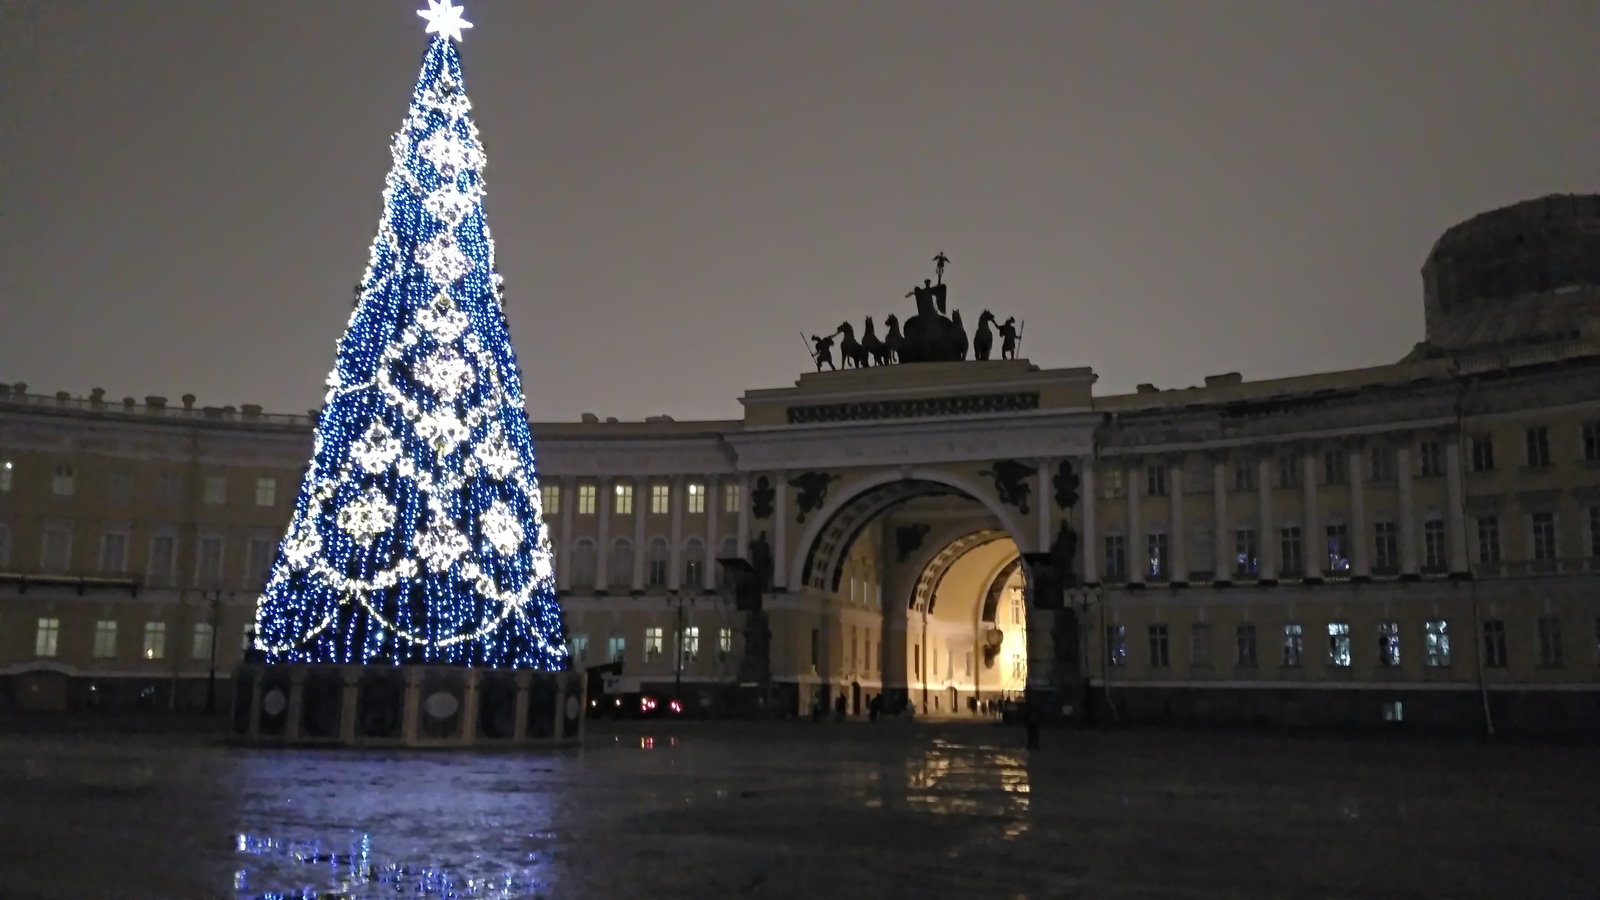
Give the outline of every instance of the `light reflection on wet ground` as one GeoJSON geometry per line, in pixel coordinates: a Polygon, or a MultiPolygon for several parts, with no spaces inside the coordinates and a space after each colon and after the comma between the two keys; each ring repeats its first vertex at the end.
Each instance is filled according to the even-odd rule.
{"type": "Polygon", "coordinates": [[[0,898],[503,898],[748,897],[762,898],[1329,897],[1594,897],[1600,870],[1600,755],[1592,750],[1381,742],[1257,735],[1046,733],[1046,749],[1030,755],[1014,732],[992,728],[785,724],[636,725],[593,734],[585,750],[521,755],[270,752],[224,749],[194,738],[0,737],[0,898]]]}

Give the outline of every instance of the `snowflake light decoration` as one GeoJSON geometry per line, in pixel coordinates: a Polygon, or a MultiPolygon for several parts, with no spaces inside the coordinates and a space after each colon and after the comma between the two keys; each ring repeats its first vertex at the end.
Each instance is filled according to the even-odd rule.
{"type": "Polygon", "coordinates": [[[504,502],[497,501],[480,517],[480,526],[485,536],[493,547],[502,555],[508,556],[514,554],[520,546],[524,536],[520,520],[504,502]]]}
{"type": "Polygon", "coordinates": [[[346,504],[337,514],[337,526],[359,543],[368,544],[391,529],[394,525],[396,509],[382,492],[374,488],[369,488],[361,494],[359,498],[346,504]]]}
{"type": "Polygon", "coordinates": [[[442,401],[453,402],[469,389],[474,382],[474,374],[471,365],[455,350],[445,347],[424,358],[415,368],[418,380],[432,391],[442,401]]]}

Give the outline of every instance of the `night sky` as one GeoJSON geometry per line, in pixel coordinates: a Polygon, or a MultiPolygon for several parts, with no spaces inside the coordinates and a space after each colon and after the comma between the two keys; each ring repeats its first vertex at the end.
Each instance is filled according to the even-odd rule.
{"type": "MultiPolygon", "coordinates": [[[[1251,379],[1394,362],[1422,337],[1420,265],[1445,227],[1480,211],[1548,193],[1600,191],[1600,4],[1592,2],[1021,2],[809,0],[802,3],[467,0],[465,79],[488,152],[488,211],[533,417],[737,417],[744,389],[787,385],[811,364],[799,336],[913,307],[903,296],[947,252],[951,301],[973,323],[982,307],[1026,321],[1022,353],[1043,366],[1092,365],[1104,392],[1198,384],[1204,375],[1238,369],[1251,379]]],[[[7,0],[0,4],[0,379],[43,392],[198,395],[203,405],[256,403],[292,412],[317,405],[379,217],[390,135],[400,126],[426,42],[413,0],[7,0]]]]}

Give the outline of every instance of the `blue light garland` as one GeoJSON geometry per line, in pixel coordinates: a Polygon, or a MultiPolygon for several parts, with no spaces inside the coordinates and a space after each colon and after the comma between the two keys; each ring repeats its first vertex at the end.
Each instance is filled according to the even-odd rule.
{"type": "Polygon", "coordinates": [[[440,33],[427,49],[406,121],[395,139],[383,214],[357,304],[339,348],[307,475],[256,615],[256,649],[268,662],[438,664],[555,670],[567,667],[567,652],[520,377],[500,299],[501,286],[482,203],[484,157],[463,85],[457,47],[440,33]]]}

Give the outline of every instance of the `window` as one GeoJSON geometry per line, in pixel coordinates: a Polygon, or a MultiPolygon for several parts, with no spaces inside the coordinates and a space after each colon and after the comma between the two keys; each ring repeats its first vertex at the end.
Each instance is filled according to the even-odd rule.
{"type": "Polygon", "coordinates": [[[227,478],[223,475],[209,475],[204,477],[203,488],[203,502],[210,506],[221,506],[226,504],[227,488],[227,478]]]}
{"type": "Polygon", "coordinates": [[[578,506],[577,511],[579,515],[592,515],[596,513],[597,501],[597,486],[593,484],[579,484],[578,489],[578,506]]]}
{"type": "Polygon", "coordinates": [[[1400,628],[1398,622],[1390,621],[1380,623],[1378,627],[1378,639],[1380,664],[1385,667],[1398,667],[1401,663],[1401,649],[1400,628]]]}
{"type": "Polygon", "coordinates": [[[541,505],[544,515],[551,516],[559,516],[561,511],[561,484],[545,482],[540,484],[541,505]]]}
{"type": "Polygon", "coordinates": [[[1021,653],[1012,654],[1011,678],[1015,681],[1020,681],[1026,677],[1026,656],[1021,653]]]}
{"type": "Polygon", "coordinates": [[[120,573],[127,570],[126,560],[128,541],[128,534],[119,532],[107,532],[102,536],[100,550],[99,568],[102,572],[113,573],[120,573]]]}
{"type": "Polygon", "coordinates": [[[156,498],[162,505],[177,505],[180,501],[182,493],[181,481],[178,473],[170,470],[164,470],[157,473],[156,498]]]}
{"type": "Polygon", "coordinates": [[[1489,515],[1478,517],[1477,522],[1479,561],[1485,563],[1497,562],[1501,560],[1498,516],[1489,515]]]}
{"type": "Polygon", "coordinates": [[[275,560],[276,546],[270,538],[258,537],[250,540],[247,549],[247,572],[244,586],[251,590],[261,589],[265,586],[275,560]]]}
{"type": "Polygon", "coordinates": [[[1371,448],[1370,455],[1371,480],[1375,482],[1386,482],[1393,481],[1395,477],[1395,454],[1393,448],[1385,446],[1375,446],[1371,448]]]}
{"type": "Polygon", "coordinates": [[[1147,535],[1147,577],[1154,579],[1166,577],[1168,571],[1168,542],[1167,535],[1163,533],[1152,533],[1147,535]]]}
{"type": "Polygon", "coordinates": [[[1507,648],[1504,621],[1496,619],[1483,622],[1484,648],[1484,665],[1488,668],[1505,668],[1507,664],[1507,648]]]}
{"type": "Polygon", "coordinates": [[[1106,578],[1114,580],[1125,579],[1127,574],[1125,544],[1124,537],[1120,535],[1108,535],[1104,537],[1105,557],[1104,573],[1106,578]]]}
{"type": "MultiPolygon", "coordinates": [[[[731,627],[721,627],[718,631],[718,648],[719,658],[725,659],[732,652],[732,637],[733,633],[731,627]]],[[[870,667],[870,642],[866,648],[867,652],[867,667],[870,667]]]]}
{"type": "Polygon", "coordinates": [[[738,513],[741,507],[742,493],[740,484],[732,483],[722,486],[724,512],[731,513],[738,513]]]}
{"type": "Polygon", "coordinates": [[[607,662],[618,662],[624,660],[625,654],[626,640],[624,636],[618,635],[613,635],[608,638],[607,657],[607,662]]]}
{"type": "Polygon", "coordinates": [[[1428,667],[1448,667],[1450,663],[1450,644],[1447,620],[1430,620],[1425,623],[1425,662],[1428,667]]]}
{"type": "Polygon", "coordinates": [[[681,664],[686,665],[697,661],[699,653],[699,627],[691,625],[684,628],[681,637],[680,643],[682,651],[681,664]]]}
{"type": "Polygon", "coordinates": [[[214,588],[220,586],[222,577],[223,538],[216,536],[209,536],[200,538],[196,571],[196,586],[214,588]]]}
{"type": "Polygon", "coordinates": [[[1012,593],[1009,605],[1010,609],[1011,625],[1018,626],[1024,624],[1024,602],[1022,594],[1019,590],[1012,593]]]}
{"type": "Polygon", "coordinates": [[[1328,633],[1329,665],[1337,667],[1349,667],[1352,663],[1350,633],[1350,625],[1346,622],[1332,622],[1327,627],[1328,633]]]}
{"type": "Polygon", "coordinates": [[[1552,560],[1556,558],[1557,548],[1554,514],[1550,512],[1539,512],[1531,515],[1531,530],[1533,557],[1536,560],[1552,560]]]}
{"type": "Polygon", "coordinates": [[[36,625],[35,655],[39,657],[55,657],[57,653],[60,624],[59,618],[38,618],[36,625]]]}
{"type": "Polygon", "coordinates": [[[573,548],[571,562],[572,568],[571,583],[578,588],[590,589],[594,588],[597,566],[597,556],[594,542],[585,538],[577,541],[573,548]]]}
{"type": "Polygon", "coordinates": [[[69,526],[57,524],[47,524],[41,534],[41,567],[48,572],[67,572],[71,567],[72,532],[69,526]]]}
{"type": "Polygon", "coordinates": [[[159,660],[164,659],[165,653],[166,623],[158,621],[146,622],[143,638],[143,658],[147,660],[159,660]]]}
{"type": "Polygon", "coordinates": [[[705,557],[704,544],[698,539],[691,539],[685,544],[684,555],[684,564],[683,585],[686,589],[693,590],[703,585],[705,574],[705,557]]]}
{"type": "Polygon", "coordinates": [[[52,494],[59,497],[69,497],[75,494],[75,473],[72,465],[62,464],[54,468],[52,483],[52,494]]]}
{"type": "Polygon", "coordinates": [[[1550,465],[1548,429],[1542,426],[1526,428],[1526,463],[1528,467],[1533,468],[1545,467],[1550,465]]]}
{"type": "Polygon", "coordinates": [[[1241,624],[1236,627],[1236,664],[1239,668],[1252,669],[1257,668],[1257,633],[1255,624],[1241,624]]]}
{"type": "Polygon", "coordinates": [[[1563,664],[1561,626],[1560,617],[1553,615],[1541,615],[1537,621],[1538,663],[1541,668],[1560,668],[1563,664]]]}
{"type": "Polygon", "coordinates": [[[1297,525],[1280,529],[1280,537],[1282,568],[1283,573],[1296,575],[1304,572],[1304,564],[1300,529],[1297,525]]]}
{"type": "Polygon", "coordinates": [[[1420,476],[1425,477],[1442,477],[1444,473],[1442,446],[1436,441],[1424,441],[1419,444],[1418,449],[1420,476]]]}
{"type": "Polygon", "coordinates": [[[667,484],[655,483],[650,486],[650,514],[663,515],[671,512],[671,487],[667,484]]]}
{"type": "Polygon", "coordinates": [[[1283,489],[1290,489],[1299,488],[1302,483],[1302,475],[1300,461],[1298,457],[1292,453],[1285,452],[1278,455],[1276,459],[1278,479],[1278,488],[1283,489]]]}
{"type": "Polygon", "coordinates": [[[1233,460],[1234,489],[1237,492],[1255,492],[1258,488],[1258,471],[1257,462],[1250,458],[1241,458],[1233,460]]]}
{"type": "Polygon", "coordinates": [[[132,473],[130,469],[118,466],[111,469],[108,474],[107,496],[110,503],[114,505],[126,505],[132,500],[132,473]]]}
{"type": "Polygon", "coordinates": [[[12,489],[14,465],[12,461],[8,460],[0,461],[0,493],[9,493],[12,489]]]}
{"type": "Polygon", "coordinates": [[[1146,465],[1146,495],[1155,497],[1167,495],[1167,473],[1165,464],[1146,465]]]}
{"type": "Polygon", "coordinates": [[[648,555],[647,582],[651,587],[663,587],[667,585],[670,560],[670,550],[666,540],[658,538],[651,542],[648,555]]]}
{"type": "Polygon", "coordinates": [[[609,585],[631,586],[633,577],[633,548],[631,542],[625,537],[614,542],[610,556],[609,575],[609,585]]]}
{"type": "Polygon", "coordinates": [[[1582,436],[1583,460],[1591,462],[1600,461],[1600,423],[1591,422],[1582,425],[1582,436]]]}
{"type": "Polygon", "coordinates": [[[1210,623],[1196,623],[1191,625],[1191,638],[1190,661],[1193,667],[1210,667],[1212,663],[1212,632],[1210,623]]]}
{"type": "Polygon", "coordinates": [[[94,639],[92,653],[93,657],[97,659],[114,659],[116,655],[116,647],[117,623],[113,620],[100,620],[95,623],[94,639]]]}
{"type": "MultiPolygon", "coordinates": [[[[913,645],[913,675],[918,679],[922,678],[921,655],[921,645],[913,645]]],[[[812,636],[813,664],[813,668],[815,668],[817,656],[817,631],[813,629],[812,636]]]]}
{"type": "Polygon", "coordinates": [[[969,678],[971,677],[973,673],[974,657],[972,651],[966,651],[965,656],[965,676],[969,678]]]}
{"type": "Polygon", "coordinates": [[[269,477],[258,477],[255,482],[254,502],[257,507],[274,507],[277,502],[277,482],[275,478],[269,477]]]}
{"type": "Polygon", "coordinates": [[[1237,529],[1236,534],[1236,540],[1235,573],[1241,575],[1255,575],[1258,571],[1258,553],[1255,529],[1237,529]]]}
{"type": "Polygon", "coordinates": [[[1291,623],[1283,625],[1283,667],[1299,667],[1303,665],[1304,649],[1303,627],[1297,623],[1291,623]]]}
{"type": "Polygon", "coordinates": [[[620,515],[631,515],[633,510],[633,484],[619,482],[614,485],[614,502],[613,513],[620,515]]]}
{"type": "Polygon", "coordinates": [[[173,576],[175,553],[175,537],[171,535],[158,535],[151,538],[150,558],[148,575],[153,583],[164,585],[169,584],[173,576]]]}
{"type": "Polygon", "coordinates": [[[581,664],[587,661],[588,641],[587,635],[582,633],[574,633],[569,636],[569,656],[576,664],[581,664]]]}
{"type": "Polygon", "coordinates": [[[1481,434],[1470,437],[1470,460],[1471,470],[1476,473],[1485,473],[1495,471],[1494,446],[1492,436],[1488,434],[1481,434]]]}
{"type": "Polygon", "coordinates": [[[1402,701],[1384,701],[1381,705],[1381,709],[1382,717],[1385,722],[1394,722],[1398,723],[1403,721],[1403,705],[1402,701]]]}
{"type": "Polygon", "coordinates": [[[1148,626],[1149,654],[1149,667],[1154,668],[1166,668],[1169,664],[1169,646],[1168,627],[1164,624],[1156,624],[1148,626]]]}
{"type": "Polygon", "coordinates": [[[1124,493],[1124,471],[1119,467],[1108,467],[1103,471],[1104,485],[1103,498],[1121,498],[1124,493]]]}
{"type": "Polygon", "coordinates": [[[1423,530],[1424,544],[1424,566],[1430,570],[1441,571],[1447,567],[1447,556],[1444,521],[1438,519],[1432,519],[1425,522],[1423,530]]]}
{"type": "Polygon", "coordinates": [[[1334,572],[1346,572],[1350,568],[1347,525],[1340,523],[1334,523],[1326,526],[1326,561],[1327,571],[1334,572]]]}
{"type": "Polygon", "coordinates": [[[1343,452],[1338,450],[1331,450],[1323,452],[1324,484],[1332,486],[1345,484],[1347,480],[1347,465],[1346,458],[1343,452]]]}
{"type": "Polygon", "coordinates": [[[706,510],[706,486],[701,483],[689,483],[686,488],[687,504],[686,512],[690,514],[703,514],[706,510]]]}
{"type": "Polygon", "coordinates": [[[197,622],[193,627],[191,645],[191,659],[198,660],[205,660],[211,657],[214,644],[214,628],[209,622],[197,622]]]}
{"type": "Polygon", "coordinates": [[[1124,625],[1106,625],[1106,653],[1109,664],[1115,666],[1121,666],[1126,664],[1126,629],[1124,625]]]}
{"type": "Polygon", "coordinates": [[[649,627],[645,629],[644,646],[644,657],[646,662],[653,662],[658,660],[662,654],[663,644],[663,629],[659,627],[649,627]]]}
{"type": "Polygon", "coordinates": [[[1398,542],[1398,527],[1394,521],[1376,522],[1374,528],[1375,541],[1374,568],[1381,572],[1391,572],[1399,569],[1398,542]]]}

